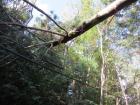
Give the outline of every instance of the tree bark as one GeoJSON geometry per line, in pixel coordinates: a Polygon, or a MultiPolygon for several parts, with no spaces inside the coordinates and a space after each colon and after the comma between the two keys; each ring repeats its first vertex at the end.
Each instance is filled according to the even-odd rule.
{"type": "Polygon", "coordinates": [[[67,36],[62,37],[60,40],[56,41],[53,42],[53,46],[59,45],[61,43],[65,43],[79,36],[90,29],[94,26],[100,23],[111,16],[118,12],[118,11],[131,4],[137,1],[138,0],[117,0],[115,1],[109,5],[104,9],[99,12],[94,16],[90,19],[85,21],[79,26],[73,30],[69,32],[67,36]]]}
{"type": "Polygon", "coordinates": [[[100,92],[100,105],[103,105],[104,99],[104,89],[105,79],[104,66],[105,62],[103,48],[103,35],[98,26],[97,28],[100,35],[100,50],[102,62],[101,65],[101,75],[100,73],[101,84],[100,89],[101,87],[100,92]]]}
{"type": "Polygon", "coordinates": [[[138,102],[137,105],[140,105],[140,88],[138,86],[136,90],[137,92],[137,98],[138,102]]]}
{"type": "Polygon", "coordinates": [[[120,100],[117,96],[116,101],[116,105],[119,105],[120,100]]]}
{"type": "Polygon", "coordinates": [[[123,97],[124,97],[125,105],[130,105],[128,103],[127,94],[125,93],[125,89],[121,82],[122,80],[119,72],[119,68],[117,66],[116,69],[115,69],[117,74],[118,80],[120,84],[121,89],[123,97]]]}

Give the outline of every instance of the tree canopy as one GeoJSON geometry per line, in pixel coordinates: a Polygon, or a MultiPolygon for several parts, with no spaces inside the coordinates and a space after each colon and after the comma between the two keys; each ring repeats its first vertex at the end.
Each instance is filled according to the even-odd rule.
{"type": "Polygon", "coordinates": [[[80,0],[80,8],[78,8],[78,12],[73,19],[65,22],[58,20],[58,15],[52,10],[49,14],[39,8],[36,4],[36,0],[0,0],[0,105],[139,105],[140,101],[140,58],[140,1],[138,0],[85,0],[80,0]],[[33,25],[29,26],[30,22],[34,16],[33,12],[34,8],[45,16],[45,18],[37,18],[33,25]]]}

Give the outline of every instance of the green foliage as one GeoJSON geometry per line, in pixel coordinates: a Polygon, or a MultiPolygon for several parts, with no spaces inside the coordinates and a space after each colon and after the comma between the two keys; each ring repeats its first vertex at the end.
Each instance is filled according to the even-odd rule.
{"type": "MultiPolygon", "coordinates": [[[[0,46],[9,50],[7,50],[0,48],[0,105],[65,105],[69,104],[78,105],[99,105],[100,101],[100,71],[102,67],[102,61],[100,45],[100,35],[99,31],[96,26],[86,32],[80,37],[75,40],[70,42],[63,46],[56,47],[52,49],[48,48],[47,44],[42,44],[51,41],[49,40],[59,39],[60,37],[47,33],[27,30],[22,27],[13,26],[4,24],[5,25],[0,25],[0,46]],[[73,92],[72,96],[67,95],[69,90],[73,92]],[[43,45],[32,47],[28,47],[39,44],[43,45]],[[16,53],[11,53],[10,51],[14,52],[16,53]]],[[[105,61],[104,67],[105,73],[104,98],[104,105],[114,105],[116,102],[116,98],[121,99],[122,103],[123,103],[121,90],[119,85],[118,78],[116,72],[116,64],[120,64],[122,68],[121,74],[126,73],[130,75],[135,74],[133,71],[129,70],[134,68],[130,65],[128,66],[126,61],[124,60],[110,48],[113,42],[111,39],[111,35],[105,35],[112,31],[107,29],[108,33],[103,33],[103,50],[105,61]]],[[[6,3],[0,9],[0,21],[5,22],[13,22],[26,25],[31,17],[31,7],[27,5],[14,7],[6,6],[15,2],[20,4],[21,0],[2,0],[6,3]]],[[[58,22],[60,24],[68,30],[68,31],[73,29],[79,25],[81,21],[85,20],[91,17],[97,10],[93,10],[92,3],[94,2],[91,0],[81,0],[82,6],[78,16],[77,16],[71,21],[64,24],[58,22]]],[[[44,19],[37,18],[34,27],[50,30],[56,31],[61,33],[62,31],[55,26],[48,18],[44,19]]],[[[137,48],[137,43],[139,40],[139,36],[133,37],[131,33],[126,39],[119,40],[118,43],[119,46],[125,46],[125,48],[137,48]]],[[[127,22],[120,23],[114,28],[123,27],[123,28],[131,24],[137,22],[137,19],[128,18],[124,18],[127,22]]],[[[136,87],[132,87],[134,82],[132,82],[127,90],[130,94],[136,96],[136,87]]],[[[129,12],[133,15],[137,13],[138,8],[134,8],[129,12]]],[[[131,25],[127,28],[133,32],[138,29],[131,25]]],[[[106,4],[113,0],[101,0],[106,4]]],[[[135,81],[139,81],[138,77],[140,76],[136,73],[135,80],[135,81]]],[[[57,16],[51,12],[55,19],[57,21],[57,16]]],[[[104,23],[98,27],[102,27],[105,23],[104,23]]],[[[125,78],[122,74],[120,78],[125,78]]],[[[136,104],[136,101],[131,103],[136,104]]],[[[2,4],[1,0],[0,4],[2,4]]]]}
{"type": "Polygon", "coordinates": [[[82,16],[81,20],[83,20],[87,19],[93,15],[92,1],[93,0],[81,0],[82,6],[82,8],[80,12],[81,18],[82,16]]]}
{"type": "Polygon", "coordinates": [[[83,98],[84,98],[88,97],[88,100],[92,101],[97,104],[98,102],[99,104],[100,99],[99,101],[100,91],[99,89],[87,88],[85,88],[83,91],[85,94],[83,98]]]}
{"type": "MultiPolygon", "coordinates": [[[[29,49],[25,48],[26,47],[32,44],[36,44],[38,42],[42,42],[38,37],[32,36],[31,33],[25,31],[24,29],[16,27],[11,27],[7,25],[0,25],[0,44],[4,47],[13,51],[27,58],[25,61],[21,56],[20,58],[17,54],[12,54],[6,50],[0,48],[0,80],[0,92],[1,96],[0,97],[0,105],[45,105],[43,104],[50,105],[61,105],[65,104],[66,95],[68,83],[67,85],[67,79],[58,74],[49,71],[50,67],[53,70],[62,71],[61,69],[54,66],[55,63],[50,63],[52,59],[55,59],[54,62],[56,62],[56,65],[62,66],[62,62],[61,62],[59,57],[54,53],[51,53],[46,47],[42,47],[29,49]],[[40,67],[39,65],[32,63],[29,61],[27,59],[29,59],[32,61],[39,62],[44,67],[40,67]]],[[[29,14],[27,11],[22,12],[17,9],[1,8],[0,19],[0,21],[9,22],[13,22],[14,19],[23,22],[23,24],[27,22],[29,17],[30,12],[29,14]],[[9,16],[13,16],[17,18],[16,19],[12,17],[9,16]]]]}
{"type": "Polygon", "coordinates": [[[115,0],[100,0],[105,4],[107,4],[114,1],[115,0]]]}

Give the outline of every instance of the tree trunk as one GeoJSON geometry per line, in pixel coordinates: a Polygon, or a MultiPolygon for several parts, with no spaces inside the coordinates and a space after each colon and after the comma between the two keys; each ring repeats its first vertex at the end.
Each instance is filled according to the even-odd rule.
{"type": "Polygon", "coordinates": [[[104,96],[104,89],[105,77],[104,68],[105,64],[104,66],[105,62],[103,50],[103,37],[102,33],[99,29],[99,27],[97,27],[98,31],[100,35],[100,50],[102,62],[101,65],[101,74],[100,75],[101,85],[100,89],[101,87],[100,92],[100,105],[103,105],[104,99],[103,100],[104,96]]]}
{"type": "Polygon", "coordinates": [[[137,94],[137,98],[138,102],[137,105],[140,105],[140,88],[138,87],[136,88],[137,94]]]}
{"type": "Polygon", "coordinates": [[[101,72],[101,84],[100,97],[100,105],[103,105],[104,99],[104,88],[105,78],[104,71],[104,67],[102,65],[101,72]]]}
{"type": "Polygon", "coordinates": [[[128,101],[127,96],[125,92],[125,89],[121,82],[122,80],[119,72],[119,68],[117,67],[116,66],[116,71],[119,83],[120,83],[120,85],[122,93],[123,96],[125,101],[125,105],[128,105],[128,101]]]}
{"type": "Polygon", "coordinates": [[[119,105],[120,100],[119,99],[117,96],[116,101],[116,105],[119,105]]]}

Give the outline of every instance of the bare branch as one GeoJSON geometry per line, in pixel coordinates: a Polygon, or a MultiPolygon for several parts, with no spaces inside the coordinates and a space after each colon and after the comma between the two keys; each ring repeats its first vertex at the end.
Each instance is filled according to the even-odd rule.
{"type": "Polygon", "coordinates": [[[55,41],[48,41],[50,42],[45,42],[37,44],[30,45],[24,48],[33,48],[34,47],[47,45],[51,44],[55,41]]]}
{"type": "MultiPolygon", "coordinates": [[[[94,87],[89,84],[85,83],[78,79],[63,73],[58,71],[54,69],[49,68],[41,63],[39,63],[27,57],[16,52],[5,47],[1,45],[0,44],[0,48],[1,48],[6,51],[12,53],[10,54],[16,55],[16,56],[21,58],[29,62],[37,65],[43,68],[45,68],[51,72],[62,75],[63,76],[70,80],[74,80],[89,87],[93,88],[97,88],[98,90],[98,87],[94,87]]],[[[62,67],[61,69],[63,69],[62,67]]],[[[53,65],[54,65],[54,64],[53,63],[53,65]]]]}
{"type": "Polygon", "coordinates": [[[7,66],[16,61],[17,59],[17,57],[11,60],[12,61],[7,62],[4,64],[0,65],[0,68],[3,67],[7,66]]]}
{"type": "Polygon", "coordinates": [[[30,5],[37,10],[46,16],[52,21],[57,25],[55,26],[57,26],[61,29],[66,32],[67,36],[68,34],[68,32],[63,28],[53,19],[46,13],[42,10],[30,2],[26,0],[22,0],[25,2],[30,5]]]}
{"type": "Polygon", "coordinates": [[[12,55],[8,55],[0,59],[0,62],[2,62],[11,56],[12,55]]]}
{"type": "Polygon", "coordinates": [[[94,16],[90,19],[86,21],[85,21],[79,26],[75,29],[69,32],[68,36],[66,36],[58,41],[55,41],[53,44],[53,46],[56,46],[60,44],[60,42],[63,43],[65,43],[79,36],[84,33],[90,29],[94,26],[100,23],[111,16],[118,12],[118,11],[131,4],[137,1],[138,0],[117,0],[115,1],[109,5],[104,9],[99,12],[94,16]]]}
{"type": "MultiPolygon", "coordinates": [[[[6,11],[4,11],[7,16],[11,19],[13,23],[17,22],[19,22],[17,23],[22,25],[23,23],[15,17],[11,15],[9,15],[11,14],[6,11]]],[[[43,41],[47,41],[46,40],[39,37],[39,34],[36,33],[29,30],[29,29],[25,30],[30,33],[30,35],[31,33],[33,37],[34,36],[43,41]]],[[[3,9],[1,5],[0,4],[1,9],[3,9]]],[[[8,27],[10,27],[9,24],[8,27]]]]}
{"type": "Polygon", "coordinates": [[[47,30],[41,29],[38,28],[25,26],[17,23],[7,22],[0,22],[0,25],[8,25],[19,26],[19,27],[33,30],[45,32],[53,34],[60,36],[64,36],[62,37],[66,36],[66,35],[55,32],[47,30]]]}

